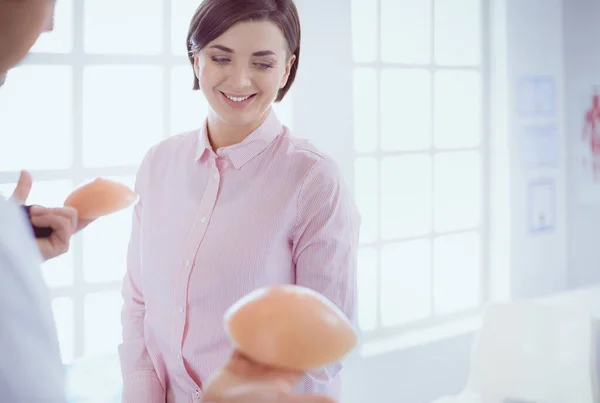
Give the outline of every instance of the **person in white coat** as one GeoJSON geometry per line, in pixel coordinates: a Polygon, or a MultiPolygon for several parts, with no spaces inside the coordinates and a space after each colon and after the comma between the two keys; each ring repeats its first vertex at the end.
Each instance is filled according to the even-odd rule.
{"type": "MultiPolygon", "coordinates": [[[[32,185],[31,176],[26,172],[22,172],[12,198],[8,200],[0,197],[0,400],[13,403],[65,403],[63,369],[48,294],[40,270],[41,262],[65,253],[68,249],[71,236],[77,229],[77,215],[74,209],[33,207],[26,209],[19,206],[25,203],[32,185]],[[33,234],[32,225],[53,228],[51,236],[36,239],[33,234]]],[[[0,86],[4,83],[8,70],[22,60],[41,33],[52,29],[55,0],[0,0],[0,86]]],[[[11,134],[1,133],[5,137],[11,134]]]]}

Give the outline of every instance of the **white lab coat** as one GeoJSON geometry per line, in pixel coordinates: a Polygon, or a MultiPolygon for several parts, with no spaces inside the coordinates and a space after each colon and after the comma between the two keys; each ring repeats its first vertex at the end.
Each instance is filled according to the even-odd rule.
{"type": "Polygon", "coordinates": [[[12,202],[0,197],[0,402],[15,403],[65,403],[64,374],[48,292],[40,270],[42,259],[24,212],[12,202]]]}

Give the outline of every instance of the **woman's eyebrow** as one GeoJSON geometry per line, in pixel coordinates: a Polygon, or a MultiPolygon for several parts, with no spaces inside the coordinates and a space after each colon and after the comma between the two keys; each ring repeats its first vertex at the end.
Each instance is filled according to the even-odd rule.
{"type": "MultiPolygon", "coordinates": [[[[252,53],[254,54],[251,55],[260,57],[263,56],[275,55],[275,52],[274,52],[270,50],[261,50],[263,51],[259,51],[252,53]]],[[[234,50],[225,46],[216,44],[210,47],[211,48],[218,49],[225,52],[230,53],[235,53],[234,50]]]]}

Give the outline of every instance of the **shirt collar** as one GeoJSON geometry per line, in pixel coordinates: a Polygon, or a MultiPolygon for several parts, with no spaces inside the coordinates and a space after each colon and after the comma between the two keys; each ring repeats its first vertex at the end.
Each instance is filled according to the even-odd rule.
{"type": "MultiPolygon", "coordinates": [[[[253,158],[266,149],[282,131],[283,126],[272,107],[264,122],[241,142],[227,147],[223,147],[218,150],[216,154],[218,156],[225,157],[229,159],[236,169],[239,169],[253,158]]],[[[206,119],[200,130],[198,140],[198,146],[196,154],[196,161],[200,160],[205,154],[214,154],[208,138],[207,122],[206,119]]]]}

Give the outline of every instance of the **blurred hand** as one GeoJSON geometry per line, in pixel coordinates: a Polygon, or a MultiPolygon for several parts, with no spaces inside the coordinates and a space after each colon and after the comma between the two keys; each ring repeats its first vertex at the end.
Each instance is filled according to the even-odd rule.
{"type": "MultiPolygon", "coordinates": [[[[42,257],[46,260],[56,257],[65,253],[69,250],[70,240],[73,234],[88,225],[91,221],[78,222],[76,210],[70,207],[48,208],[37,206],[32,206],[30,210],[30,219],[32,224],[37,227],[45,228],[49,227],[53,230],[51,235],[46,238],[36,238],[42,257]]],[[[31,175],[26,171],[22,171],[12,197],[18,204],[25,204],[31,190],[33,181],[31,175]]]]}
{"type": "Polygon", "coordinates": [[[77,211],[71,207],[55,208],[48,208],[36,206],[32,206],[30,210],[30,219],[32,224],[38,227],[45,228],[49,227],[53,230],[50,236],[43,238],[36,238],[37,243],[44,260],[48,260],[66,253],[69,249],[71,236],[76,232],[77,226],[77,211]]]}
{"type": "Polygon", "coordinates": [[[294,394],[293,390],[302,377],[303,373],[294,372],[267,367],[256,363],[235,351],[228,363],[212,379],[207,386],[203,402],[208,403],[335,403],[332,399],[326,396],[307,394],[294,394]]]}

